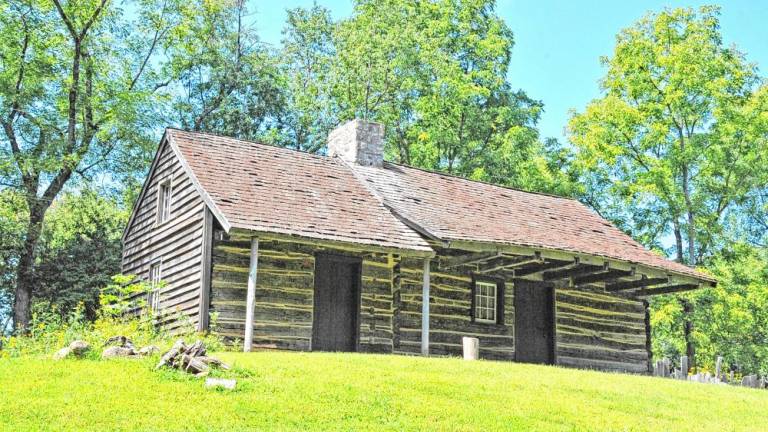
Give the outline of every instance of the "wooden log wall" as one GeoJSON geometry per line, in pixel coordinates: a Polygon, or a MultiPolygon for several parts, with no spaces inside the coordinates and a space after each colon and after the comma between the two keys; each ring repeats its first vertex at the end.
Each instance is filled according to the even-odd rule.
{"type": "Polygon", "coordinates": [[[140,280],[148,280],[151,263],[161,262],[161,278],[166,284],[160,294],[160,307],[167,317],[160,322],[172,331],[181,325],[179,318],[195,326],[199,318],[199,300],[201,283],[204,203],[167,142],[163,143],[157,163],[148,181],[144,195],[137,205],[135,214],[124,241],[122,260],[122,273],[135,275],[140,280]],[[169,179],[171,180],[172,189],[170,218],[162,224],[157,225],[157,192],[159,184],[169,179]]]}
{"type": "MultiPolygon", "coordinates": [[[[262,239],[259,244],[259,258],[255,302],[253,347],[301,350],[311,350],[312,333],[315,253],[319,251],[335,251],[328,248],[289,242],[262,239]]],[[[210,312],[216,315],[216,331],[231,340],[243,339],[245,328],[245,308],[250,248],[250,242],[242,240],[215,240],[214,245],[210,312]]],[[[392,268],[395,262],[390,254],[359,253],[363,260],[361,277],[360,352],[392,352],[392,268]]],[[[349,250],[336,252],[350,254],[349,250]]]]}
{"type": "MultiPolygon", "coordinates": [[[[472,323],[471,318],[471,289],[472,279],[470,270],[460,267],[448,270],[438,267],[439,257],[431,261],[430,314],[430,353],[434,355],[447,355],[458,356],[462,355],[462,337],[467,336],[480,338],[480,357],[487,359],[514,360],[514,293],[509,282],[506,287],[503,324],[472,323]]],[[[395,345],[394,350],[398,353],[416,354],[420,352],[423,259],[404,258],[395,268],[395,345]]]]}
{"type": "Polygon", "coordinates": [[[556,352],[557,364],[565,366],[623,372],[640,373],[648,373],[648,354],[646,350],[645,311],[642,301],[603,292],[598,288],[580,287],[571,289],[556,289],[556,352]]]}
{"type": "MultiPolygon", "coordinates": [[[[555,351],[557,364],[564,366],[639,373],[647,372],[648,355],[645,349],[645,312],[641,301],[603,292],[598,288],[556,289],[555,351]]],[[[254,347],[311,350],[315,252],[333,250],[328,248],[282,241],[262,240],[260,244],[254,324],[254,347]]],[[[415,354],[420,353],[423,260],[383,254],[359,253],[363,258],[360,335],[360,352],[415,354]]],[[[504,324],[472,323],[471,318],[471,269],[459,267],[448,270],[439,267],[437,258],[431,264],[430,354],[461,356],[463,335],[480,338],[480,358],[500,360],[514,360],[514,291],[512,281],[506,282],[504,324]]],[[[245,240],[216,240],[214,245],[210,312],[217,314],[216,330],[226,338],[241,340],[244,334],[246,292],[250,243],[245,240]]],[[[349,250],[336,252],[350,254],[349,250]]]]}

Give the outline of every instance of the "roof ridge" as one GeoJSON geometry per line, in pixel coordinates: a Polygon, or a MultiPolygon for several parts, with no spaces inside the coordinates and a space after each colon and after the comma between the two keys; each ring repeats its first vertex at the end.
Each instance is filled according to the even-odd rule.
{"type": "Polygon", "coordinates": [[[485,185],[497,187],[503,189],[519,192],[544,196],[572,201],[582,204],[577,198],[536,191],[531,191],[505,185],[494,183],[488,181],[472,179],[460,176],[455,174],[408,165],[394,162],[384,161],[387,164],[408,168],[431,174],[435,174],[457,179],[473,183],[477,183],[485,185]]]}
{"type": "Polygon", "coordinates": [[[326,155],[314,153],[304,150],[291,148],[254,140],[239,138],[214,132],[196,131],[174,127],[168,126],[165,130],[173,130],[193,134],[213,136],[255,145],[268,148],[306,155],[326,159],[334,159],[326,155]]]}
{"type": "MultiPolygon", "coordinates": [[[[542,192],[526,190],[522,189],[481,180],[472,179],[449,173],[388,161],[383,162],[390,165],[399,166],[409,168],[431,174],[435,174],[458,179],[469,182],[482,184],[519,192],[544,196],[572,201],[582,204],[578,199],[571,197],[542,192]]],[[[200,131],[196,131],[175,127],[167,126],[165,130],[174,130],[194,134],[206,135],[224,138],[274,149],[303,154],[332,161],[336,158],[324,154],[312,153],[308,151],[299,149],[295,149],[257,141],[239,138],[214,132],[200,131]]]]}
{"type": "MultiPolygon", "coordinates": [[[[532,191],[482,180],[476,180],[445,172],[418,167],[384,160],[384,163],[413,169],[430,174],[435,174],[475,183],[483,184],[513,191],[564,199],[581,203],[578,199],[571,197],[544,192],[532,191]]],[[[333,157],[327,155],[309,152],[309,151],[276,145],[263,142],[240,138],[213,132],[197,131],[179,128],[167,125],[166,129],[175,130],[188,133],[202,135],[207,135],[224,138],[269,148],[307,155],[333,161],[333,157]]]]}

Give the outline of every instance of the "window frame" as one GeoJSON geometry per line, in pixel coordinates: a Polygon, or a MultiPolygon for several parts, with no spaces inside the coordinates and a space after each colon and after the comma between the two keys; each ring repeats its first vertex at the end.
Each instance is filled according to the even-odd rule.
{"type": "Polygon", "coordinates": [[[160,303],[160,295],[162,284],[162,260],[156,260],[151,263],[149,269],[149,275],[148,280],[150,285],[150,289],[147,293],[147,305],[150,311],[158,311],[160,303]]]}
{"type": "Polygon", "coordinates": [[[169,178],[158,183],[157,194],[157,213],[156,221],[157,225],[161,225],[172,219],[172,205],[173,189],[171,179],[169,178]],[[167,216],[166,213],[166,207],[167,209],[167,216]],[[167,190],[167,196],[165,195],[167,190]]]}
{"type": "Polygon", "coordinates": [[[484,276],[481,277],[473,275],[471,287],[471,322],[486,325],[504,325],[505,281],[502,279],[484,276]],[[495,287],[495,303],[493,309],[495,313],[494,319],[479,318],[477,312],[478,305],[477,301],[479,286],[490,285],[495,287]]]}

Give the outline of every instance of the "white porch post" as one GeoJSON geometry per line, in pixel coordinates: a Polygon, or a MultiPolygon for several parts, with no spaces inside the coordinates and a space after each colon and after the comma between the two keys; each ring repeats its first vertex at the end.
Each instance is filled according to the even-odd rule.
{"type": "Polygon", "coordinates": [[[255,294],[257,279],[258,257],[258,250],[259,242],[257,237],[252,237],[251,240],[250,259],[249,272],[247,286],[246,310],[244,343],[243,348],[244,352],[250,352],[252,347],[255,294]]]}
{"type": "Polygon", "coordinates": [[[430,299],[430,258],[425,258],[424,261],[423,273],[422,306],[422,323],[421,346],[421,351],[422,355],[427,356],[429,355],[429,319],[430,305],[429,307],[430,299]]]}

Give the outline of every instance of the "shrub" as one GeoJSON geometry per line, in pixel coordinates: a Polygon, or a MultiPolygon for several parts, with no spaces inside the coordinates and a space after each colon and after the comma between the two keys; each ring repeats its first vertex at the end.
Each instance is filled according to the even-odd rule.
{"type": "Polygon", "coordinates": [[[87,319],[84,306],[80,303],[69,313],[63,313],[50,303],[35,303],[33,310],[29,333],[25,335],[7,337],[0,340],[0,357],[48,356],[75,340],[83,340],[89,343],[92,349],[86,356],[90,358],[99,358],[102,346],[111,336],[122,335],[131,339],[137,348],[152,344],[164,349],[171,346],[176,339],[183,338],[202,339],[210,351],[226,350],[226,346],[218,336],[207,333],[198,333],[188,317],[176,311],[151,312],[146,306],[145,295],[149,288],[146,283],[135,283],[132,276],[118,275],[113,278],[113,283],[102,289],[100,293],[101,308],[98,318],[92,322],[87,319]],[[172,331],[156,323],[161,322],[172,322],[176,323],[172,331]]]}

